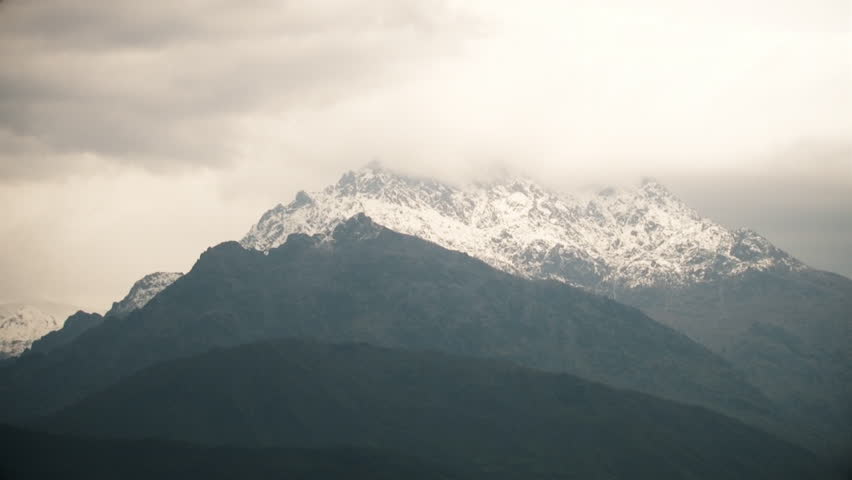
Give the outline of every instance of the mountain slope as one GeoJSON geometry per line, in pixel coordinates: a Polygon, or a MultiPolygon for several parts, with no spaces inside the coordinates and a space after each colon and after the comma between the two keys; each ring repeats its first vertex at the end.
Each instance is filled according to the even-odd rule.
{"type": "Polygon", "coordinates": [[[123,317],[147,304],[157,294],[170,285],[182,275],[182,273],[156,272],[145,276],[134,284],[127,295],[120,302],[114,302],[110,310],[103,316],[96,313],[90,313],[79,311],[66,319],[61,328],[51,331],[32,343],[30,348],[34,352],[43,353],[73,341],[87,330],[100,324],[105,316],[114,317],[119,316],[123,317]]]}
{"type": "Polygon", "coordinates": [[[43,434],[0,425],[0,480],[36,480],[58,478],[84,478],[89,480],[142,479],[206,480],[211,479],[261,479],[336,480],[341,478],[379,480],[418,479],[424,480],[474,478],[466,474],[462,475],[415,458],[373,449],[332,448],[320,449],[285,449],[277,448],[255,449],[220,447],[208,448],[181,443],[149,440],[128,441],[84,438],[43,434]]]}
{"type": "Polygon", "coordinates": [[[134,283],[129,292],[121,301],[113,303],[111,309],[107,312],[106,316],[124,316],[135,310],[139,309],[149,302],[152,298],[175,281],[182,276],[182,273],[172,272],[156,272],[144,276],[143,278],[134,283]]]}
{"type": "Polygon", "coordinates": [[[32,343],[29,351],[35,353],[44,353],[71,342],[87,330],[102,323],[103,317],[96,313],[90,313],[79,311],[67,318],[62,328],[50,332],[32,343]]]}
{"type": "Polygon", "coordinates": [[[697,339],[724,357],[746,374],[749,382],[757,386],[785,411],[788,418],[795,419],[802,436],[814,448],[847,457],[852,456],[852,280],[831,273],[809,270],[797,272],[762,272],[674,289],[639,289],[621,292],[619,299],[640,307],[655,318],[697,339]]]}
{"type": "Polygon", "coordinates": [[[540,369],[569,372],[622,387],[635,389],[740,415],[765,419],[771,408],[765,398],[724,361],[699,345],[632,308],[554,281],[532,281],[503,273],[465,254],[449,251],[421,239],[392,232],[359,215],[338,226],[333,235],[323,239],[297,234],[267,255],[243,248],[231,241],[206,251],[191,270],[144,307],[123,318],[109,318],[65,347],[40,358],[22,358],[15,367],[0,372],[0,412],[10,418],[52,410],[103,387],[129,373],[165,359],[196,353],[214,347],[287,336],[310,337],[334,341],[362,341],[394,347],[436,350],[478,356],[503,357],[540,369]]]}
{"type": "MultiPolygon", "coordinates": [[[[37,342],[37,350],[43,352],[59,345],[71,342],[85,330],[100,323],[102,317],[97,314],[91,314],[80,311],[73,313],[77,309],[57,304],[46,303],[43,305],[13,304],[0,305],[0,358],[19,356],[37,342]]],[[[154,272],[135,282],[128,294],[120,302],[115,302],[105,316],[125,316],[131,312],[142,307],[156,295],[180,277],[182,273],[154,272]]]]}
{"type": "Polygon", "coordinates": [[[174,439],[201,443],[253,446],[291,446],[368,445],[424,455],[448,464],[459,464],[494,478],[597,478],[788,479],[815,478],[822,474],[814,455],[728,418],[697,407],[687,407],[633,392],[615,390],[570,376],[538,372],[495,361],[378,348],[363,344],[331,345],[304,341],[284,340],[218,350],[152,367],[41,422],[52,430],[112,437],[174,439]]]}

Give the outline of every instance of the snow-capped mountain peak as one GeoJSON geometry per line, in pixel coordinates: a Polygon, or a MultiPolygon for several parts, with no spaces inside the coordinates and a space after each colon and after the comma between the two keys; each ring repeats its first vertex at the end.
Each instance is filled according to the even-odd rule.
{"type": "Polygon", "coordinates": [[[43,306],[31,304],[16,303],[0,305],[0,358],[18,356],[31,346],[33,342],[50,332],[60,328],[69,314],[73,312],[74,307],[55,304],[47,304],[43,306]]]}
{"type": "Polygon", "coordinates": [[[245,247],[266,251],[283,243],[290,233],[329,234],[341,221],[363,212],[383,226],[473,255],[498,268],[529,277],[555,279],[595,290],[607,291],[614,286],[628,287],[673,285],[707,281],[720,276],[737,275],[750,270],[800,269],[806,266],[749,230],[730,230],[704,218],[655,180],[647,179],[635,188],[607,189],[593,195],[555,193],[526,178],[507,178],[459,187],[424,178],[403,176],[373,164],[359,170],[345,173],[337,183],[315,193],[299,192],[293,202],[268,210],[240,243],[245,247]]]}
{"type": "Polygon", "coordinates": [[[106,316],[123,316],[128,314],[134,310],[141,308],[151,300],[156,295],[182,276],[182,273],[170,272],[156,272],[145,276],[133,284],[129,292],[121,301],[113,303],[111,309],[107,312],[106,316]]]}

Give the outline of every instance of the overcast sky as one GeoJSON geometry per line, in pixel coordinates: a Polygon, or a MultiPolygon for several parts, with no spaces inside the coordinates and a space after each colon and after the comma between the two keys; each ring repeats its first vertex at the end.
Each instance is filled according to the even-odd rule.
{"type": "Polygon", "coordinates": [[[811,265],[852,276],[852,8],[850,0],[681,0],[617,1],[389,0],[243,1],[3,0],[0,4],[0,223],[0,300],[47,299],[103,311],[145,273],[160,270],[186,271],[208,245],[241,237],[266,209],[291,199],[296,191],[320,188],[375,158],[391,168],[453,180],[471,179],[499,168],[538,178],[556,190],[633,182],[643,175],[657,178],[703,214],[728,226],[753,228],[811,265]]]}

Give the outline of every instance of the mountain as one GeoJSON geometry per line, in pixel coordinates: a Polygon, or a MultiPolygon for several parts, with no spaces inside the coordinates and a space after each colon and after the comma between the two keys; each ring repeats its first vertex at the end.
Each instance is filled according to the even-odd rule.
{"type": "Polygon", "coordinates": [[[194,480],[223,479],[258,479],[335,480],[343,478],[358,480],[386,480],[409,479],[415,480],[466,479],[477,478],[412,457],[375,449],[335,448],[312,449],[302,448],[264,448],[202,447],[183,443],[152,440],[109,440],[53,435],[0,426],[0,480],[35,480],[61,478],[84,478],[90,480],[139,479],[194,480]]]}
{"type": "Polygon", "coordinates": [[[395,233],[359,215],[339,225],[331,236],[321,238],[298,234],[266,254],[229,242],[207,250],[188,274],[184,275],[142,308],[124,317],[107,317],[102,324],[86,332],[70,344],[44,355],[21,358],[14,367],[0,370],[0,415],[12,419],[49,412],[88,395],[135,371],[161,361],[224,346],[282,337],[316,338],[331,341],[363,341],[391,347],[435,350],[482,357],[502,357],[539,369],[574,373],[586,378],[686,402],[704,405],[758,422],[772,416],[772,405],[725,361],[683,335],[645,316],[639,310],[558,282],[525,279],[496,270],[481,261],[412,236],[395,233]]]}
{"type": "MultiPolygon", "coordinates": [[[[58,346],[72,341],[86,330],[100,323],[103,318],[99,314],[80,311],[73,307],[57,304],[43,302],[34,304],[8,304],[0,305],[0,359],[19,356],[32,346],[36,345],[34,350],[43,353],[58,346]]],[[[181,273],[157,272],[145,276],[134,284],[128,294],[120,302],[114,302],[112,307],[105,316],[125,316],[132,311],[142,307],[156,295],[180,277],[181,273]]]]}
{"type": "Polygon", "coordinates": [[[49,332],[56,330],[62,326],[65,318],[73,311],[74,307],[46,302],[34,302],[32,303],[9,303],[0,305],[0,358],[13,357],[17,356],[24,352],[33,342],[49,332]]]}
{"type": "Polygon", "coordinates": [[[30,348],[29,352],[38,353],[44,353],[71,342],[87,330],[102,323],[104,317],[99,314],[79,311],[67,318],[62,328],[50,332],[33,342],[30,348]]]}
{"type": "Polygon", "coordinates": [[[131,312],[142,307],[146,304],[157,294],[182,276],[182,273],[168,272],[156,272],[144,276],[143,278],[135,282],[128,294],[120,302],[114,302],[111,308],[105,316],[125,316],[131,312]]]}
{"type": "MultiPolygon", "coordinates": [[[[120,302],[114,302],[110,310],[106,313],[106,317],[124,316],[142,307],[161,291],[170,285],[182,275],[181,273],[157,272],[145,276],[134,284],[128,294],[120,302]]],[[[43,353],[73,341],[88,329],[98,325],[103,321],[104,317],[96,313],[89,313],[80,311],[67,319],[62,328],[50,332],[32,343],[31,351],[43,353]]]]}
{"type": "Polygon", "coordinates": [[[620,300],[639,307],[654,318],[683,332],[717,352],[746,374],[748,380],[771,398],[799,426],[800,434],[815,449],[834,452],[838,456],[852,458],[852,280],[835,274],[808,269],[796,272],[752,272],[736,277],[672,289],[639,289],[621,292],[620,300]]]}
{"type": "Polygon", "coordinates": [[[611,188],[595,195],[574,196],[551,192],[526,179],[514,179],[460,188],[430,180],[398,175],[373,164],[359,171],[346,173],[338,183],[316,193],[299,192],[293,202],[268,210],[240,242],[244,247],[267,251],[284,242],[290,233],[328,234],[335,225],[361,211],[389,229],[420,237],[448,248],[470,254],[499,269],[528,277],[554,279],[604,293],[620,287],[689,285],[753,271],[794,271],[806,268],[804,264],[770,244],[766,239],[749,230],[731,231],[699,215],[655,181],[645,181],[640,188],[616,191],[611,188]]]}
{"type": "Polygon", "coordinates": [[[726,228],[700,215],[656,181],[646,181],[636,188],[607,189],[595,194],[567,194],[552,192],[527,179],[513,178],[459,187],[432,180],[398,175],[374,164],[344,175],[337,183],[315,193],[299,192],[289,205],[279,205],[265,213],[240,242],[245,247],[265,251],[283,243],[290,233],[329,235],[335,225],[361,211],[390,228],[474,256],[499,269],[529,278],[554,279],[605,295],[634,306],[713,350],[746,374],[748,380],[811,430],[807,434],[813,444],[829,443],[852,452],[852,281],[844,277],[812,269],[751,230],[726,228]]]}
{"type": "Polygon", "coordinates": [[[117,438],[163,438],[204,444],[255,447],[326,447],[335,445],[368,446],[422,456],[444,464],[461,465],[484,477],[513,479],[594,478],[786,479],[829,478],[813,454],[731,419],[701,408],[681,405],[634,392],[616,390],[568,375],[550,374],[518,367],[506,362],[379,348],[363,344],[332,345],[300,340],[282,340],[213,351],[151,367],[38,423],[52,431],[117,438]]]}

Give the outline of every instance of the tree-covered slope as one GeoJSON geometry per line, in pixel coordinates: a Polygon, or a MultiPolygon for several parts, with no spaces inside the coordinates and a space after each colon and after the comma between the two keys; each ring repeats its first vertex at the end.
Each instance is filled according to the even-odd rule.
{"type": "Polygon", "coordinates": [[[154,440],[117,440],[85,438],[47,434],[0,426],[0,480],[86,479],[91,480],[200,480],[225,479],[265,480],[279,479],[304,480],[338,480],[343,478],[353,480],[443,480],[476,478],[414,457],[372,449],[339,448],[309,449],[204,447],[183,443],[154,440]]]}
{"type": "Polygon", "coordinates": [[[41,426],[55,431],[107,437],[164,438],[213,445],[300,447],[365,446],[392,449],[499,478],[751,479],[803,479],[824,474],[813,455],[745,424],[699,407],[686,406],[635,392],[617,390],[568,375],[535,371],[501,361],[378,348],[363,344],[329,344],[299,340],[277,340],[210,352],[150,367],[75,405],[40,421],[41,426]]]}

